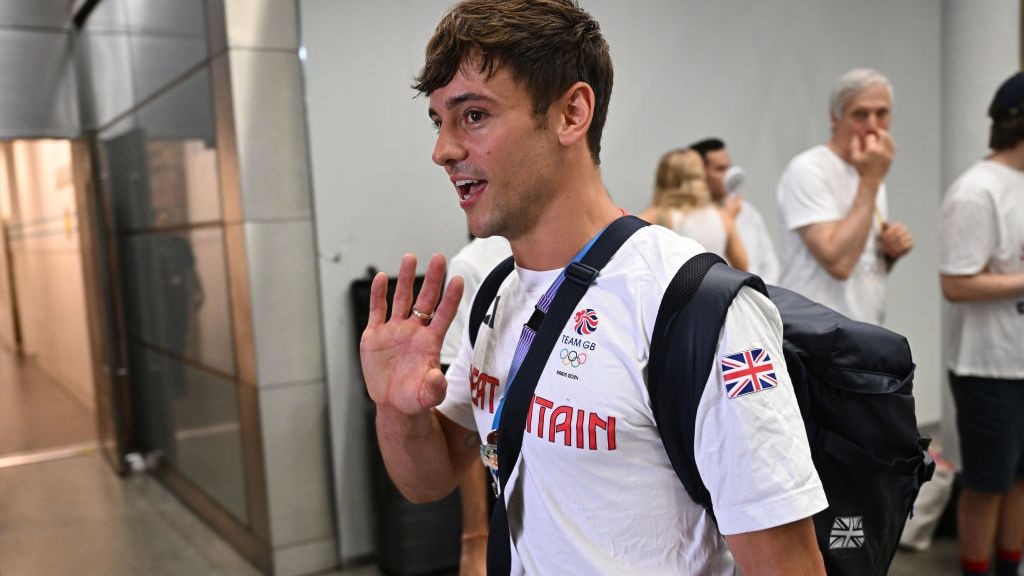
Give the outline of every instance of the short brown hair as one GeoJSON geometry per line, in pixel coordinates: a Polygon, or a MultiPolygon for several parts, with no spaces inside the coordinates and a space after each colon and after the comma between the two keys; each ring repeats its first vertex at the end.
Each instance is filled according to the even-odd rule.
{"type": "Polygon", "coordinates": [[[427,46],[424,66],[412,87],[426,96],[447,85],[461,66],[471,58],[479,56],[481,72],[490,77],[500,66],[507,66],[515,79],[523,82],[532,102],[535,114],[543,118],[551,104],[576,82],[581,81],[590,85],[595,94],[595,109],[587,137],[588,146],[595,164],[599,164],[601,139],[613,83],[613,70],[608,46],[596,21],[573,0],[466,0],[453,7],[441,20],[427,46]]]}

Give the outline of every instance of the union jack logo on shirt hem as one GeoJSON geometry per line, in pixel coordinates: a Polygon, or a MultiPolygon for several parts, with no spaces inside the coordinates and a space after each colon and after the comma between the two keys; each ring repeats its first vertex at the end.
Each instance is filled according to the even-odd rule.
{"type": "Polygon", "coordinates": [[[731,399],[768,389],[774,388],[777,384],[776,376],[773,363],[769,355],[764,349],[757,348],[726,355],[721,357],[722,378],[725,386],[727,397],[731,399]]]}

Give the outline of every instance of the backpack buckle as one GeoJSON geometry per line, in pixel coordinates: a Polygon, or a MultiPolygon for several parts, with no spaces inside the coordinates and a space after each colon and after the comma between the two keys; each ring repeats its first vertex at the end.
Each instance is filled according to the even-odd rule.
{"type": "Polygon", "coordinates": [[[598,269],[576,261],[570,263],[566,270],[565,277],[569,280],[574,282],[586,288],[595,280],[599,273],[598,269]]]}

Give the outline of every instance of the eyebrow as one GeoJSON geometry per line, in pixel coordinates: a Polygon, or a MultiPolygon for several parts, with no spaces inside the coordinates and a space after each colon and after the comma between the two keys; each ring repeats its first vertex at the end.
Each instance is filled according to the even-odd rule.
{"type": "Polygon", "coordinates": [[[874,112],[875,114],[884,113],[890,113],[891,109],[889,106],[872,107],[868,106],[864,106],[862,107],[856,107],[850,110],[850,114],[868,114],[874,112]]]}
{"type": "MultiPolygon", "coordinates": [[[[455,107],[466,102],[479,101],[494,102],[493,98],[484,94],[473,92],[467,92],[451,96],[444,101],[444,108],[450,110],[455,107]]],[[[432,118],[438,115],[436,111],[432,106],[428,110],[428,116],[432,118]]]]}

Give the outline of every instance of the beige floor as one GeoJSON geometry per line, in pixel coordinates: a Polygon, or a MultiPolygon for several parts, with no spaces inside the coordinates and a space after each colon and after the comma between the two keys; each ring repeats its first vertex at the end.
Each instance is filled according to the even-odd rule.
{"type": "MultiPolygon", "coordinates": [[[[10,354],[0,351],[0,576],[43,576],[73,574],[80,576],[230,576],[258,576],[258,572],[150,476],[137,475],[122,479],[114,474],[89,442],[94,440],[92,414],[30,364],[16,361],[10,354]],[[69,443],[79,447],[70,455],[34,463],[11,465],[11,454],[54,454],[53,449],[69,443]]],[[[920,553],[899,552],[890,572],[892,576],[958,576],[956,541],[938,540],[929,551],[920,553]]],[[[376,576],[380,573],[373,565],[330,573],[334,576],[376,576]]]]}
{"type": "MultiPolygon", "coordinates": [[[[94,416],[87,407],[50,378],[34,362],[17,357],[0,346],[0,576],[259,576],[259,572],[151,476],[141,474],[119,479],[97,450],[94,416]]],[[[329,573],[324,576],[377,576],[380,572],[372,565],[329,573]]]]}
{"type": "MultiPolygon", "coordinates": [[[[145,475],[121,479],[112,474],[99,455],[93,453],[41,463],[0,469],[0,574],[7,576],[40,576],[72,574],[79,576],[120,576],[124,575],[167,576],[257,576],[258,572],[184,507],[158,483],[145,475]]],[[[939,540],[928,553],[900,553],[890,572],[892,576],[956,575],[956,546],[953,540],[939,540]]],[[[350,576],[375,576],[379,571],[370,566],[332,574],[350,576]]]]}
{"type": "Polygon", "coordinates": [[[83,404],[63,388],[53,383],[33,361],[21,359],[0,347],[0,456],[33,451],[86,442],[95,441],[95,425],[91,414],[83,404]]]}

